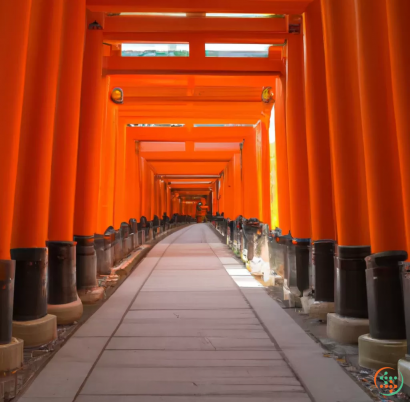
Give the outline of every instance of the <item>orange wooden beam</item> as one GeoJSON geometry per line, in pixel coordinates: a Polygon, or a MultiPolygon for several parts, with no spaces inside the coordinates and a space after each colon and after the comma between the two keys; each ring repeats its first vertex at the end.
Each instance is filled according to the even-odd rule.
{"type": "Polygon", "coordinates": [[[165,74],[161,74],[160,80],[158,75],[151,74],[141,75],[121,75],[111,77],[111,83],[112,87],[120,86],[134,88],[151,88],[151,90],[163,89],[167,87],[188,89],[192,91],[197,88],[203,89],[210,87],[214,88],[239,87],[256,87],[273,86],[275,81],[276,75],[271,73],[265,75],[255,74],[223,76],[219,75],[179,74],[175,75],[165,74]]]}
{"type": "Polygon", "coordinates": [[[185,18],[177,17],[159,18],[156,16],[117,16],[105,18],[104,32],[193,32],[236,32],[240,31],[245,32],[267,32],[272,33],[283,32],[287,32],[287,22],[285,18],[255,18],[247,19],[244,25],[244,18],[223,18],[201,17],[193,17],[185,18]]]}
{"type": "Polygon", "coordinates": [[[194,2],[190,0],[177,0],[170,2],[167,0],[158,0],[154,2],[147,0],[140,0],[137,2],[134,0],[87,0],[87,6],[91,11],[116,13],[125,12],[135,12],[188,13],[206,12],[219,13],[252,13],[283,14],[299,14],[303,12],[311,0],[273,0],[269,1],[261,0],[204,0],[200,2],[194,2]]]}
{"type": "Polygon", "coordinates": [[[233,151],[228,152],[218,151],[206,152],[196,151],[190,152],[177,151],[173,152],[141,152],[141,155],[149,161],[170,161],[174,160],[187,161],[203,160],[204,161],[229,161],[233,156],[235,152],[233,151]]]}
{"type": "Polygon", "coordinates": [[[151,161],[149,163],[153,168],[157,174],[187,174],[188,172],[191,174],[219,174],[224,168],[227,162],[185,162],[161,161],[155,162],[151,161]]]}
{"type": "Polygon", "coordinates": [[[217,73],[247,72],[251,73],[260,72],[266,74],[280,73],[282,69],[282,63],[281,59],[260,58],[240,58],[239,62],[237,58],[223,58],[205,57],[205,53],[203,57],[199,58],[185,57],[168,57],[164,63],[164,58],[158,57],[126,57],[112,56],[103,58],[103,74],[109,75],[128,74],[139,74],[156,73],[175,74],[191,72],[219,72],[217,73]]]}
{"type": "MultiPolygon", "coordinates": [[[[182,43],[186,42],[191,43],[243,43],[266,44],[284,44],[286,39],[293,34],[285,33],[259,32],[247,32],[243,30],[239,31],[216,32],[212,31],[204,32],[166,32],[166,36],[163,32],[104,32],[104,42],[112,44],[149,42],[166,43],[182,43]]],[[[242,18],[242,25],[244,20],[242,18]]]]}
{"type": "Polygon", "coordinates": [[[133,140],[148,141],[163,141],[184,142],[190,140],[209,142],[242,142],[244,138],[253,135],[253,127],[198,127],[190,129],[183,127],[164,128],[158,127],[127,127],[127,135],[132,136],[133,140]]]}

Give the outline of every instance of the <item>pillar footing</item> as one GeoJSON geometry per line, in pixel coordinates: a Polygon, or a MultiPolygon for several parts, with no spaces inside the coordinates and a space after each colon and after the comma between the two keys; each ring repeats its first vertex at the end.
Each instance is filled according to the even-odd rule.
{"type": "Polygon", "coordinates": [[[327,336],[337,342],[344,344],[357,344],[359,336],[369,333],[369,320],[367,319],[351,317],[347,317],[334,313],[329,313],[327,317],[327,336]]]}
{"type": "Polygon", "coordinates": [[[376,339],[371,337],[370,334],[366,334],[359,337],[359,365],[363,367],[375,370],[378,370],[384,367],[389,367],[397,369],[399,359],[406,355],[407,349],[407,340],[390,340],[376,339]]]}
{"type": "Polygon", "coordinates": [[[310,305],[309,316],[312,319],[317,319],[324,322],[327,322],[327,319],[328,313],[334,313],[335,309],[335,303],[331,302],[315,301],[314,303],[310,305]]]}
{"type": "Polygon", "coordinates": [[[6,373],[11,372],[21,367],[23,363],[23,354],[24,344],[23,340],[13,337],[10,343],[0,345],[0,373],[6,373]]]}
{"type": "Polygon", "coordinates": [[[59,305],[48,304],[47,309],[48,313],[57,316],[57,325],[66,325],[71,324],[80,319],[83,313],[83,305],[81,300],[77,295],[77,299],[73,302],[59,305]]]}
{"type": "Polygon", "coordinates": [[[23,340],[25,348],[32,348],[42,346],[56,339],[57,337],[57,317],[53,315],[48,314],[45,316],[36,320],[26,321],[13,321],[13,336],[23,340]]]}
{"type": "Polygon", "coordinates": [[[404,383],[403,388],[403,393],[404,391],[407,395],[408,394],[410,393],[410,361],[405,359],[400,359],[398,363],[398,369],[402,375],[403,383],[404,383]]]}
{"type": "Polygon", "coordinates": [[[81,300],[83,304],[93,304],[103,299],[104,295],[104,288],[102,287],[94,287],[96,288],[88,289],[78,289],[78,295],[81,300]]]}

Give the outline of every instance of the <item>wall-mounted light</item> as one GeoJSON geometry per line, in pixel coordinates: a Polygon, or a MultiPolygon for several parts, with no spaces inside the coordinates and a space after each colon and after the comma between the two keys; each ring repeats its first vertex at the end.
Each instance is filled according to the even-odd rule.
{"type": "Polygon", "coordinates": [[[271,87],[264,87],[262,93],[262,101],[265,103],[269,103],[272,101],[273,97],[273,92],[271,87]]]}
{"type": "Polygon", "coordinates": [[[123,94],[123,90],[120,88],[117,87],[112,90],[111,97],[112,101],[117,104],[122,104],[124,100],[123,94]]]}
{"type": "Polygon", "coordinates": [[[102,30],[103,28],[97,21],[93,21],[95,22],[89,24],[88,29],[91,30],[102,30]]]}

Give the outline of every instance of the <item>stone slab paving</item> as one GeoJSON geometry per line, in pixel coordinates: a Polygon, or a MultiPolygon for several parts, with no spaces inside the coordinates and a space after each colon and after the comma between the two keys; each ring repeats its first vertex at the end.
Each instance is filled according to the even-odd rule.
{"type": "Polygon", "coordinates": [[[288,317],[263,289],[257,289],[254,278],[246,274],[242,264],[207,225],[201,224],[183,229],[160,242],[109,300],[85,323],[49,363],[23,395],[21,402],[238,402],[246,401],[265,402],[366,402],[371,400],[331,359],[320,358],[313,341],[304,333],[298,332],[287,320],[281,329],[284,317],[288,317]],[[342,385],[336,394],[332,391],[334,384],[327,381],[341,381],[342,385]],[[281,349],[282,341],[291,358],[281,349]],[[313,349],[313,360],[310,366],[311,353],[308,349],[313,349]],[[331,371],[333,377],[329,377],[323,370],[331,371]],[[286,331],[296,332],[287,336],[286,331]]]}

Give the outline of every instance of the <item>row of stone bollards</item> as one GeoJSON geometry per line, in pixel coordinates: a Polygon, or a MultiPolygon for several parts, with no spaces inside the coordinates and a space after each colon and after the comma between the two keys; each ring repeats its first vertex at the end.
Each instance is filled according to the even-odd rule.
{"type": "Polygon", "coordinates": [[[79,320],[83,312],[83,304],[95,303],[103,298],[105,289],[100,285],[115,276],[115,272],[125,259],[145,244],[154,241],[170,230],[195,221],[190,216],[175,214],[170,218],[164,213],[162,219],[155,215],[150,222],[143,215],[138,223],[134,218],[122,223],[118,229],[111,226],[104,233],[93,236],[76,236],[72,242],[64,242],[48,241],[45,248],[23,249],[11,250],[11,261],[0,261],[0,373],[4,378],[14,373],[21,367],[23,360],[23,348],[30,350],[38,349],[57,339],[57,325],[70,325],[79,320]]]}
{"type": "Polygon", "coordinates": [[[407,340],[410,334],[410,265],[406,260],[408,256],[405,251],[395,251],[372,254],[369,246],[351,247],[338,245],[332,240],[311,241],[311,239],[297,239],[288,234],[282,234],[280,228],[270,232],[268,226],[254,218],[249,219],[239,216],[234,220],[226,219],[222,216],[214,216],[210,220],[236,255],[242,259],[251,273],[256,276],[260,276],[267,285],[281,285],[283,289],[283,300],[290,307],[300,307],[313,318],[327,323],[328,337],[342,344],[359,344],[359,364],[364,367],[377,370],[383,367],[399,367],[404,377],[404,383],[410,385],[410,351],[407,340]]]}

